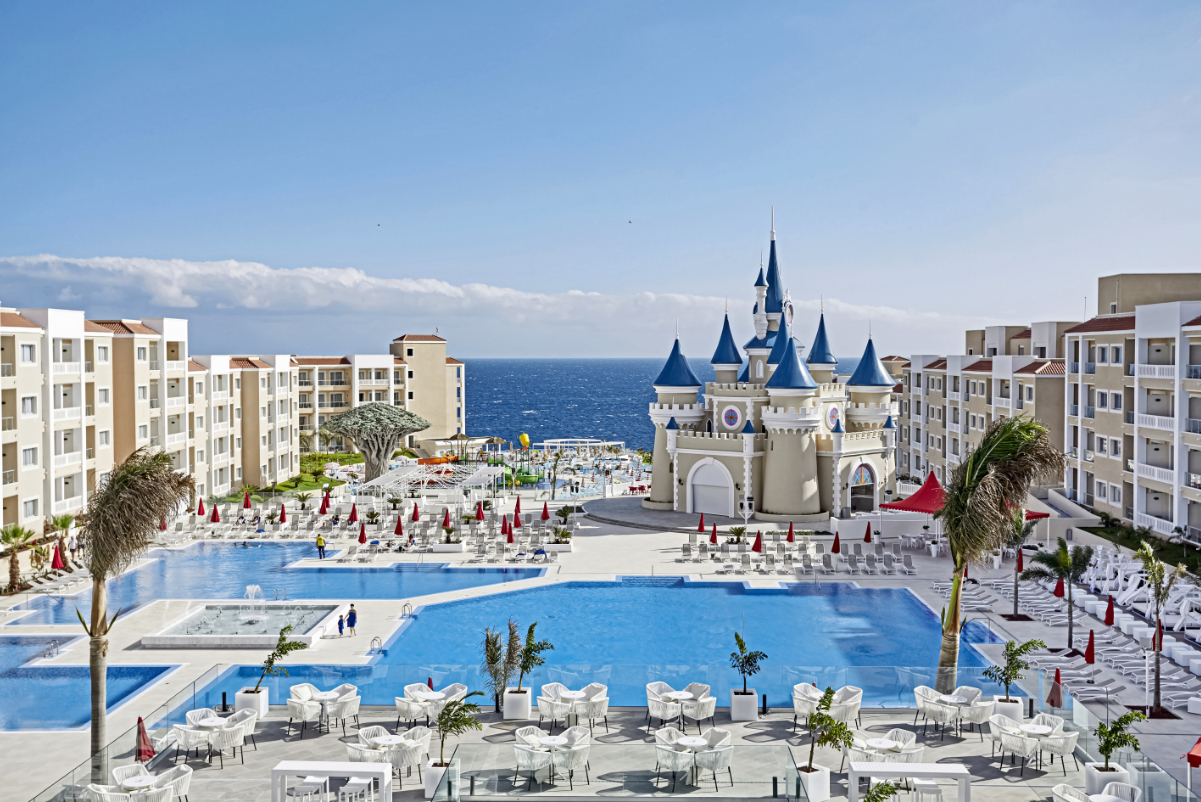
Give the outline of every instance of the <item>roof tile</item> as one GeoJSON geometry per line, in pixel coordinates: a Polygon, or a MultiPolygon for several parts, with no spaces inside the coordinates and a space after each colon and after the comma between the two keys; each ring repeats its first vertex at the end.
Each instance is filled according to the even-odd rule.
{"type": "Polygon", "coordinates": [[[2,312],[0,315],[0,327],[25,328],[39,328],[41,327],[25,318],[18,313],[14,312],[2,312]]]}
{"type": "Polygon", "coordinates": [[[1009,339],[1028,339],[1032,338],[1032,332],[1030,328],[1028,328],[1014,335],[1009,339]]]}
{"type": "Polygon", "coordinates": [[[451,365],[462,365],[466,363],[452,357],[446,357],[446,364],[451,365]]]}
{"type": "Polygon", "coordinates": [[[297,356],[292,359],[300,366],[318,366],[341,365],[347,365],[351,364],[350,360],[345,357],[319,357],[297,356]]]}
{"type": "Polygon", "coordinates": [[[436,335],[420,334],[406,334],[394,339],[394,342],[406,341],[409,342],[446,342],[446,340],[436,335]]]}
{"type": "Polygon", "coordinates": [[[206,371],[207,369],[202,365],[193,360],[189,359],[188,364],[188,370],[193,372],[198,371],[206,371]]]}
{"type": "Polygon", "coordinates": [[[93,323],[108,329],[116,334],[130,335],[135,334],[155,336],[159,336],[159,333],[141,323],[136,321],[116,320],[97,320],[93,323]]]}
{"type": "Polygon", "coordinates": [[[1132,331],[1135,327],[1135,315],[1123,315],[1121,316],[1102,316],[1091,319],[1066,330],[1064,334],[1112,331],[1132,331]]]}
{"type": "Polygon", "coordinates": [[[992,372],[992,359],[983,359],[978,361],[967,367],[962,369],[965,372],[992,372]]]}

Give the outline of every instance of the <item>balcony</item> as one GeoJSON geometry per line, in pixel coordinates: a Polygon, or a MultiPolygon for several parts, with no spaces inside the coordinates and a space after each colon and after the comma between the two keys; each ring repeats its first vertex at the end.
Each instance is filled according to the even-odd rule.
{"type": "Polygon", "coordinates": [[[15,375],[15,365],[12,363],[2,363],[0,366],[0,377],[11,377],[15,375]]]}
{"type": "Polygon", "coordinates": [[[298,402],[298,409],[313,409],[314,405],[310,402],[298,402]]]}
{"type": "Polygon", "coordinates": [[[1134,469],[1134,462],[1132,458],[1126,458],[1124,462],[1124,471],[1129,473],[1133,473],[1134,469]]]}
{"type": "Polygon", "coordinates": [[[306,379],[302,379],[297,381],[297,385],[303,387],[309,387],[313,386],[313,381],[306,379]]]}
{"type": "MultiPolygon", "coordinates": [[[[16,427],[15,422],[15,417],[4,417],[0,419],[0,432],[14,432],[13,438],[15,436],[16,427]]],[[[9,438],[5,438],[7,441],[9,438]]]]}
{"type": "Polygon", "coordinates": [[[1189,487],[1196,489],[1201,489],[1201,474],[1189,473],[1186,476],[1186,481],[1189,487]]]}
{"type": "Polygon", "coordinates": [[[181,372],[186,370],[186,362],[183,360],[168,360],[166,363],[166,369],[169,371],[179,371],[181,372]]]}
{"type": "Polygon", "coordinates": [[[993,398],[994,406],[1005,408],[1010,408],[1011,404],[1011,399],[1008,397],[998,395],[993,398]]]}
{"type": "Polygon", "coordinates": [[[1173,469],[1154,466],[1142,463],[1136,464],[1136,475],[1141,478],[1145,478],[1169,484],[1173,484],[1175,480],[1175,475],[1173,469]]]}
{"type": "Polygon", "coordinates": [[[94,367],[93,362],[89,361],[84,361],[84,373],[90,374],[94,372],[94,367]]]}
{"type": "Polygon", "coordinates": [[[1083,409],[1083,417],[1089,419],[1095,419],[1096,415],[1096,410],[1094,406],[1085,406],[1083,409]]]}
{"type": "Polygon", "coordinates": [[[168,446],[185,443],[187,439],[187,432],[178,432],[176,433],[168,434],[166,440],[168,446]]]}
{"type": "Polygon", "coordinates": [[[156,398],[149,399],[149,404],[151,409],[156,409],[160,408],[160,399],[156,398]]]}
{"type": "Polygon", "coordinates": [[[1068,415],[1074,417],[1079,416],[1079,405],[1073,404],[1068,406],[1068,415]]]}
{"type": "Polygon", "coordinates": [[[156,360],[153,360],[148,363],[150,371],[159,371],[161,366],[160,362],[156,360]]]}
{"type": "Polygon", "coordinates": [[[1015,409],[1024,409],[1024,402],[1022,397],[1018,397],[1014,405],[1015,409]]]}
{"type": "Polygon", "coordinates": [[[323,408],[343,408],[350,407],[350,403],[345,401],[340,402],[330,402],[322,403],[321,406],[323,408]]]}
{"type": "Polygon", "coordinates": [[[1185,374],[1184,378],[1191,379],[1201,379],[1201,365],[1186,365],[1185,374]]]}
{"type": "Polygon", "coordinates": [[[1095,451],[1088,449],[1084,449],[1083,454],[1083,460],[1087,462],[1095,462],[1095,451]]]}
{"type": "Polygon", "coordinates": [[[1176,365],[1171,365],[1137,364],[1137,375],[1141,378],[1175,379],[1176,365]]]}
{"type": "Polygon", "coordinates": [[[94,409],[93,405],[85,405],[84,412],[85,417],[94,417],[94,409]]]}
{"type": "Polygon", "coordinates": [[[181,396],[167,397],[167,407],[169,408],[186,406],[187,400],[186,396],[180,395],[181,396]]]}
{"type": "Polygon", "coordinates": [[[1096,374],[1096,362],[1086,362],[1084,365],[1084,374],[1096,374]]]}
{"type": "Polygon", "coordinates": [[[1144,428],[1151,428],[1166,431],[1174,431],[1174,417],[1139,413],[1137,416],[1137,426],[1144,428]]]}
{"type": "Polygon", "coordinates": [[[1078,362],[1071,362],[1069,366],[1069,373],[1076,374],[1074,373],[1079,373],[1079,369],[1080,363],[1078,362]]]}
{"type": "Polygon", "coordinates": [[[213,390],[211,393],[211,400],[215,401],[228,399],[230,393],[226,390],[213,390]]]}
{"type": "Polygon", "coordinates": [[[359,385],[388,385],[391,383],[389,379],[385,378],[373,378],[369,379],[359,379],[359,385]]]}
{"type": "Polygon", "coordinates": [[[95,457],[95,452],[94,448],[88,448],[84,450],[84,460],[93,460],[95,457]]]}
{"type": "Polygon", "coordinates": [[[81,409],[78,405],[74,407],[66,407],[53,410],[53,421],[58,421],[78,419],[81,414],[81,409]]]}
{"type": "Polygon", "coordinates": [[[1151,515],[1139,512],[1136,516],[1136,525],[1142,527],[1146,527],[1160,534],[1172,536],[1174,526],[1171,520],[1164,519],[1151,515]]]}
{"type": "Polygon", "coordinates": [[[61,514],[82,508],[86,499],[82,495],[79,495],[55,501],[53,504],[53,510],[55,514],[61,514]]]}
{"type": "Polygon", "coordinates": [[[53,460],[54,467],[58,468],[82,463],[82,451],[73,451],[54,455],[53,460]]]}
{"type": "Polygon", "coordinates": [[[1134,414],[1133,410],[1126,410],[1124,413],[1124,424],[1134,424],[1134,414]]]}
{"type": "Polygon", "coordinates": [[[80,373],[81,363],[77,361],[73,362],[56,362],[52,363],[52,374],[75,374],[80,373]]]}
{"type": "Polygon", "coordinates": [[[230,483],[223,483],[225,484],[213,485],[212,491],[214,495],[222,496],[228,494],[230,490],[230,483]]]}
{"type": "Polygon", "coordinates": [[[1196,434],[1201,434],[1201,419],[1196,419],[1190,418],[1186,420],[1185,432],[1189,433],[1196,434]]]}
{"type": "Polygon", "coordinates": [[[318,383],[321,386],[347,386],[349,382],[342,380],[319,380],[318,383]]]}
{"type": "Polygon", "coordinates": [[[225,431],[229,429],[229,421],[216,421],[212,423],[211,427],[211,431],[218,432],[225,431]]]}
{"type": "Polygon", "coordinates": [[[1072,459],[1077,459],[1079,455],[1078,448],[1075,446],[1069,446],[1065,451],[1065,456],[1072,459]]]}
{"type": "Polygon", "coordinates": [[[14,484],[16,481],[16,470],[7,470],[0,473],[0,485],[14,484]]]}

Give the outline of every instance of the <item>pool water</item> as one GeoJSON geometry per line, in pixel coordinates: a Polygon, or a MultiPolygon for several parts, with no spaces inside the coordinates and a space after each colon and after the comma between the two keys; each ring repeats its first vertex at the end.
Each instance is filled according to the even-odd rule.
{"type": "MultiPolygon", "coordinates": [[[[864,706],[912,706],[914,685],[933,685],[941,638],[939,617],[907,589],[857,588],[844,583],[791,583],[780,589],[746,588],[742,583],[695,582],[673,579],[628,578],[617,582],[570,582],[426,606],[387,644],[386,654],[370,666],[289,666],[291,677],[273,682],[271,703],[280,703],[291,685],[307,681],[324,688],[348,681],[360,686],[364,704],[391,704],[405,684],[432,679],[437,686],[460,681],[475,689],[483,687],[477,669],[480,644],[486,627],[504,630],[510,617],[517,621],[523,634],[530,623],[537,622],[536,636],[555,645],[545,654],[546,664],[525,680],[528,687],[558,680],[575,689],[594,681],[607,684],[613,705],[645,706],[645,683],[660,679],[679,689],[692,681],[708,683],[721,706],[727,706],[731,687],[742,683],[730,664],[735,631],[743,633],[750,649],[767,652],[762,671],[748,682],[774,706],[789,706],[792,686],[803,681],[838,687],[847,683],[865,688],[864,706]]],[[[989,641],[990,633],[976,623],[968,626],[959,659],[961,682],[995,690],[980,674],[991,663],[969,643],[989,641]]],[[[258,672],[250,666],[226,676],[224,690],[232,691],[258,672]]]]}
{"type": "Polygon", "coordinates": [[[230,635],[277,634],[284,626],[291,626],[295,635],[305,635],[338,607],[331,605],[289,605],[285,607],[273,605],[254,606],[248,603],[240,605],[208,605],[200,612],[159,633],[158,637],[182,635],[230,635]]]}
{"type": "MultiPolygon", "coordinates": [[[[63,643],[63,639],[40,636],[5,636],[0,638],[0,696],[5,701],[0,707],[0,730],[54,729],[83,727],[90,722],[90,671],[87,665],[25,665],[31,660],[37,658],[53,639],[63,643]]],[[[110,666],[107,670],[107,708],[110,712],[127,700],[172,670],[173,666],[110,666]]]]}
{"type": "MultiPolygon", "coordinates": [[[[127,611],[159,599],[235,599],[244,597],[247,585],[258,584],[269,601],[277,590],[289,600],[304,599],[403,599],[454,590],[521,580],[543,575],[544,568],[499,567],[451,568],[441,563],[343,567],[332,564],[328,567],[302,568],[288,567],[295,561],[316,555],[316,548],[309,542],[258,542],[245,547],[233,542],[199,542],[179,550],[155,549],[145,555],[151,563],[108,582],[108,609],[127,611]]],[[[39,597],[18,606],[17,610],[34,610],[11,624],[76,624],[76,609],[90,610],[91,589],[75,595],[39,597]]]]}

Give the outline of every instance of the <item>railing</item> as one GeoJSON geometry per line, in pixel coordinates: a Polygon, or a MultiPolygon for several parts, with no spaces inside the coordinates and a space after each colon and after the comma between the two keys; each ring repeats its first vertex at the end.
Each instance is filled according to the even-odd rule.
{"type": "Polygon", "coordinates": [[[72,362],[52,362],[52,374],[80,373],[81,363],[77,361],[72,362]]]}
{"type": "Polygon", "coordinates": [[[216,432],[229,430],[230,424],[228,420],[223,420],[221,421],[216,421],[211,424],[211,431],[216,432]]]}
{"type": "Polygon", "coordinates": [[[1187,474],[1187,482],[1189,486],[1195,489],[1201,489],[1201,474],[1191,473],[1191,472],[1187,474]]]}
{"type": "Polygon", "coordinates": [[[16,480],[16,470],[7,470],[0,473],[0,485],[7,484],[13,484],[16,480]]]}
{"type": "Polygon", "coordinates": [[[226,390],[213,390],[211,393],[211,400],[215,401],[220,400],[226,400],[229,396],[229,392],[226,390]]]}
{"type": "Polygon", "coordinates": [[[85,417],[94,417],[94,410],[93,405],[87,404],[89,405],[85,405],[84,413],[85,417]]]}
{"type": "Polygon", "coordinates": [[[187,436],[187,432],[178,432],[176,433],[168,434],[166,441],[168,445],[172,445],[186,442],[187,436]]]}
{"type": "Polygon", "coordinates": [[[344,402],[332,402],[322,403],[321,406],[323,408],[340,408],[349,407],[351,403],[343,401],[344,402]]]}
{"type": "Polygon", "coordinates": [[[311,432],[316,431],[316,426],[309,424],[302,424],[297,427],[299,431],[307,432],[311,432]]]}
{"type": "Polygon", "coordinates": [[[1175,479],[1174,471],[1170,468],[1165,468],[1142,463],[1136,464],[1136,475],[1140,477],[1171,484],[1175,479]]]}
{"type": "Polygon", "coordinates": [[[298,402],[298,409],[313,409],[315,405],[310,402],[298,402]]]}
{"type": "Polygon", "coordinates": [[[82,460],[82,452],[78,450],[54,455],[53,462],[54,467],[62,467],[74,464],[79,464],[82,460]]]}
{"type": "Polygon", "coordinates": [[[1068,415],[1074,417],[1079,415],[1079,405],[1073,404],[1068,406],[1068,415]]]}
{"type": "Polygon", "coordinates": [[[84,456],[85,460],[91,460],[95,458],[95,452],[94,448],[86,448],[84,451],[84,456]]]}
{"type": "Polygon", "coordinates": [[[1185,378],[1192,379],[1201,379],[1201,365],[1187,365],[1185,378]]]}
{"type": "Polygon", "coordinates": [[[1095,496],[1091,493],[1087,493],[1084,498],[1083,505],[1091,507],[1095,505],[1095,496]]]}
{"type": "Polygon", "coordinates": [[[1128,506],[1124,508],[1124,516],[1127,520],[1132,521],[1134,520],[1134,510],[1132,506],[1128,506]]]}
{"type": "Polygon", "coordinates": [[[15,430],[15,417],[4,417],[0,419],[0,431],[10,431],[15,430]]]}
{"type": "Polygon", "coordinates": [[[1130,376],[1135,376],[1135,363],[1130,363],[1125,366],[1125,375],[1130,376]]]}
{"type": "Polygon", "coordinates": [[[0,377],[11,377],[15,375],[15,365],[12,363],[0,363],[0,377]]]}
{"type": "Polygon", "coordinates": [[[1074,374],[1079,372],[1080,363],[1074,361],[1070,363],[1069,369],[1069,373],[1074,374]]]}
{"type": "Polygon", "coordinates": [[[1095,462],[1095,451],[1086,448],[1083,452],[1083,460],[1089,462],[1095,462]]]}
{"type": "Polygon", "coordinates": [[[149,439],[149,444],[152,446],[161,446],[162,444],[161,437],[158,435],[152,435],[149,439]]]}
{"type": "Polygon", "coordinates": [[[151,409],[158,409],[160,406],[160,399],[156,398],[149,399],[149,404],[151,409]]]}
{"type": "Polygon", "coordinates": [[[1083,417],[1090,419],[1095,419],[1096,415],[1096,410],[1094,406],[1084,406],[1083,417]]]}
{"type": "Polygon", "coordinates": [[[1016,400],[1014,405],[1016,409],[1024,409],[1024,403],[1023,398],[1019,396],[1016,400]]]}
{"type": "Polygon", "coordinates": [[[997,395],[993,397],[993,404],[998,407],[1010,408],[1011,404],[1011,398],[997,395]]]}
{"type": "Polygon", "coordinates": [[[1186,418],[1186,424],[1185,428],[1186,432],[1194,434],[1201,434],[1201,419],[1186,418]]]}
{"type": "Polygon", "coordinates": [[[1124,413],[1124,423],[1129,424],[1134,424],[1134,410],[1126,410],[1124,413]]]}
{"type": "Polygon", "coordinates": [[[169,371],[182,371],[186,370],[186,362],[182,360],[168,360],[166,363],[166,369],[169,371]]]}
{"type": "Polygon", "coordinates": [[[1144,378],[1159,378],[1170,379],[1175,378],[1176,367],[1174,364],[1168,365],[1146,364],[1137,364],[1137,376],[1144,378]]]}
{"type": "Polygon", "coordinates": [[[84,361],[84,373],[94,373],[94,366],[92,361],[84,361]]]}
{"type": "Polygon", "coordinates": [[[160,369],[160,364],[158,360],[153,360],[148,363],[149,365],[149,370],[156,371],[160,369]]]}
{"type": "Polygon", "coordinates": [[[349,384],[349,382],[345,380],[319,380],[318,384],[322,386],[344,386],[349,384]]]}
{"type": "Polygon", "coordinates": [[[374,378],[369,379],[359,379],[359,385],[388,385],[391,383],[389,379],[383,378],[384,379],[374,378]]]}
{"type": "Polygon", "coordinates": [[[53,511],[57,514],[64,513],[82,507],[86,499],[83,495],[77,495],[65,499],[57,500],[53,503],[53,511]]]}
{"type": "Polygon", "coordinates": [[[1139,427],[1152,428],[1160,430],[1171,431],[1174,429],[1174,417],[1142,413],[1139,413],[1137,417],[1139,427]]]}
{"type": "Polygon", "coordinates": [[[1133,473],[1134,469],[1134,462],[1133,458],[1126,458],[1124,462],[1124,468],[1126,472],[1133,473]]]}
{"type": "Polygon", "coordinates": [[[313,380],[298,380],[296,385],[303,387],[309,387],[313,386],[313,380]]]}
{"type": "Polygon", "coordinates": [[[167,407],[185,406],[187,402],[186,396],[181,395],[179,396],[169,396],[167,399],[167,407]]]}
{"type": "Polygon", "coordinates": [[[1096,374],[1096,362],[1086,362],[1084,366],[1084,374],[1096,374]]]}
{"type": "Polygon", "coordinates": [[[1137,526],[1149,528],[1160,534],[1167,535],[1173,535],[1174,522],[1144,513],[1138,513],[1136,516],[1136,522],[1137,526]]]}
{"type": "Polygon", "coordinates": [[[80,418],[81,409],[78,405],[73,407],[58,408],[53,410],[53,421],[59,421],[75,419],[80,418]]]}
{"type": "Polygon", "coordinates": [[[1070,446],[1065,451],[1065,456],[1073,459],[1078,458],[1078,448],[1074,446],[1070,446]]]}

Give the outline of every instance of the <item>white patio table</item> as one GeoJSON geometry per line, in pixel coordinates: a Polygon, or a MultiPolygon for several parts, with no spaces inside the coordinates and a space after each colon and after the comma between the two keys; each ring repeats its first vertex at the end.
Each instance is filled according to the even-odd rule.
{"type": "Polygon", "coordinates": [[[961,764],[921,763],[891,763],[850,761],[848,779],[848,802],[859,802],[859,780],[863,777],[886,779],[893,778],[938,779],[955,779],[958,783],[958,802],[970,802],[970,791],[971,775],[967,768],[961,764]]]}
{"type": "Polygon", "coordinates": [[[282,761],[272,768],[271,785],[271,802],[287,802],[287,790],[288,778],[293,776],[306,777],[342,778],[359,777],[368,778],[378,782],[381,800],[392,800],[392,777],[393,767],[390,763],[340,762],[318,761],[282,761]]]}

